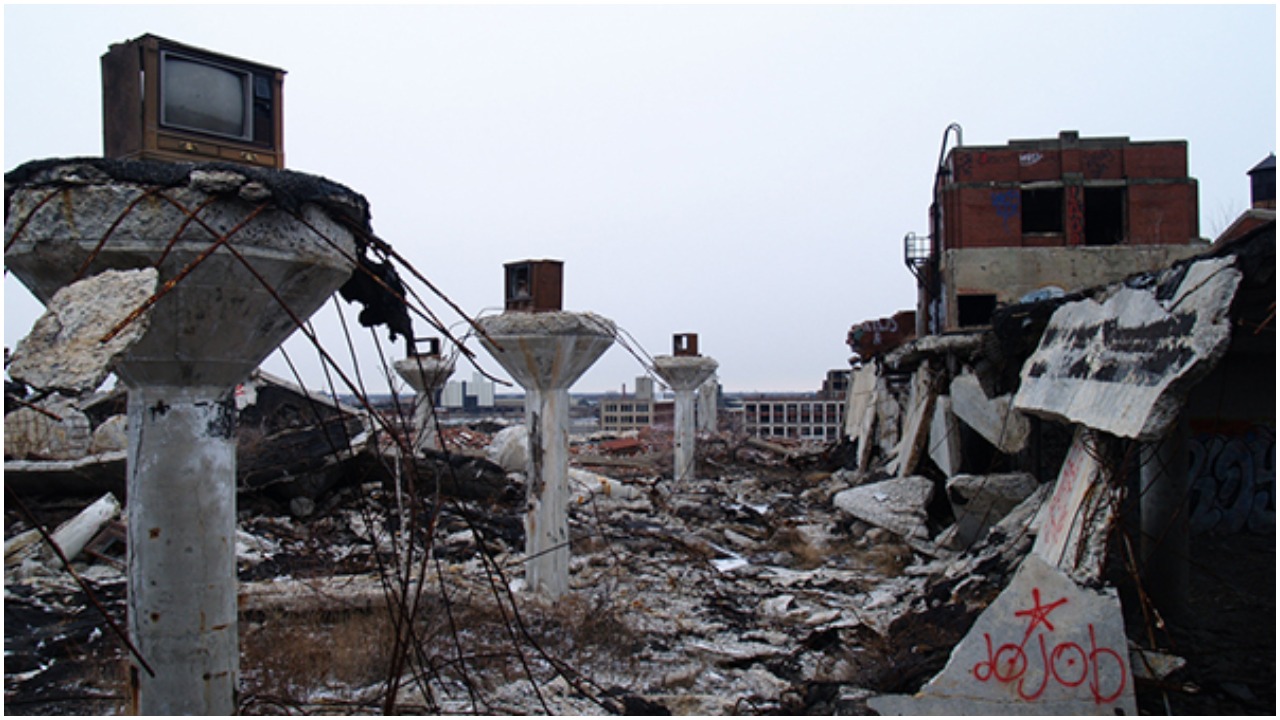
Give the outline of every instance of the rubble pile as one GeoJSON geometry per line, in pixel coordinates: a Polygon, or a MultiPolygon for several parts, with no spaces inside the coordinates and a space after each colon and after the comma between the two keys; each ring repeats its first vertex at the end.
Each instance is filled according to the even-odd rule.
{"type": "MultiPolygon", "coordinates": [[[[1140,475],[1147,449],[1219,363],[1229,363],[1255,305],[1232,300],[1231,288],[1252,299],[1269,279],[1274,313],[1274,232],[1268,266],[1233,265],[1231,252],[1112,287],[1002,309],[988,329],[916,340],[856,369],[850,385],[845,440],[827,447],[723,433],[703,436],[694,476],[673,481],[671,434],[656,430],[575,440],[570,471],[570,593],[553,604],[524,589],[526,428],[448,427],[441,450],[409,457],[368,419],[334,404],[317,421],[298,404],[255,383],[260,443],[304,430],[311,441],[286,445],[295,460],[239,488],[241,710],[247,713],[752,714],[1195,712],[1274,713],[1274,495],[1209,517],[1200,494],[1190,500],[1196,521],[1254,531],[1198,535],[1191,563],[1227,573],[1224,581],[1192,583],[1187,616],[1151,604],[1137,556],[1140,475]],[[320,437],[343,436],[336,454],[320,437]],[[1097,387],[1129,373],[1115,388],[1097,387]]],[[[125,647],[81,589],[88,586],[108,615],[121,616],[124,575],[117,520],[71,560],[80,585],[53,557],[32,551],[31,521],[6,508],[6,706],[26,711],[94,713],[124,709],[125,647]]],[[[34,504],[38,522],[49,527],[82,509],[66,494],[34,504]]],[[[6,421],[6,476],[39,477],[31,463],[69,462],[48,457],[10,461],[6,421]]],[[[101,413],[85,412],[60,422],[102,427],[101,413]]],[[[54,413],[45,398],[20,400],[54,413]]],[[[36,498],[32,480],[19,495],[36,498]]]]}

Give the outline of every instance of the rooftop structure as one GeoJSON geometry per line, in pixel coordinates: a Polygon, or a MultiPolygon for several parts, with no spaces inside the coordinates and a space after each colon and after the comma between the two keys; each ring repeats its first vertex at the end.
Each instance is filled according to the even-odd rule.
{"type": "Polygon", "coordinates": [[[905,260],[918,281],[917,330],[918,336],[987,325],[994,309],[1036,293],[1059,294],[1118,280],[1132,274],[1162,267],[1200,251],[1197,182],[1187,175],[1187,145],[1185,141],[1135,142],[1126,137],[1081,138],[1075,131],[1063,131],[1056,139],[1014,140],[1002,146],[965,146],[959,142],[959,127],[955,125],[957,145],[943,155],[935,179],[928,238],[908,234],[905,244],[905,260]]]}

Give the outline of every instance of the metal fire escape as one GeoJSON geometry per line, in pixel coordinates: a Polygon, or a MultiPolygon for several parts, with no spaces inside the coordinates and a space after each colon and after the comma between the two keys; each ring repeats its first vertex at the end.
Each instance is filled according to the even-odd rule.
{"type": "MultiPolygon", "coordinates": [[[[933,233],[938,232],[940,227],[937,217],[930,217],[930,234],[922,236],[910,231],[904,238],[904,260],[907,267],[919,282],[921,278],[921,269],[928,264],[932,256],[933,233]]],[[[948,137],[954,130],[957,148],[963,144],[961,125],[952,122],[944,131],[935,178],[934,191],[934,200],[930,214],[938,213],[938,192],[944,179],[951,174],[945,163],[948,137]]]]}

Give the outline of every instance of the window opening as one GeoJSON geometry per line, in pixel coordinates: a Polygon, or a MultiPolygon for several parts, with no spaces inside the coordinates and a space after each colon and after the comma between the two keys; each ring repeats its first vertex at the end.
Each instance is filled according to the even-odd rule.
{"type": "Polygon", "coordinates": [[[1023,233],[1060,233],[1064,231],[1063,210],[1063,187],[1047,188],[1023,189],[1021,193],[1021,216],[1023,233]]]}

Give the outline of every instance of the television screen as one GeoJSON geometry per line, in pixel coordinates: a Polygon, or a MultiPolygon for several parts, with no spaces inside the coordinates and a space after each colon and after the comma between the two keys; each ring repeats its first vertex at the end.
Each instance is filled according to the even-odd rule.
{"type": "Polygon", "coordinates": [[[247,111],[251,102],[249,97],[251,77],[249,73],[166,51],[163,55],[161,70],[161,85],[162,125],[207,133],[224,137],[246,140],[253,140],[252,113],[247,111]]]}

